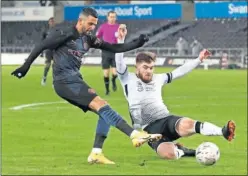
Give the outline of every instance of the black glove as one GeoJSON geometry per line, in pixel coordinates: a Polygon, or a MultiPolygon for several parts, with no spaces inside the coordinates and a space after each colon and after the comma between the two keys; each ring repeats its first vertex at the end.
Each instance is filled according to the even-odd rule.
{"type": "Polygon", "coordinates": [[[149,39],[148,35],[142,34],[138,37],[140,38],[138,39],[141,46],[143,46],[145,42],[148,42],[149,40],[149,39]]]}
{"type": "Polygon", "coordinates": [[[22,66],[18,68],[10,74],[13,75],[20,79],[20,78],[24,77],[27,73],[30,67],[29,65],[25,64],[22,65],[22,66]]]}

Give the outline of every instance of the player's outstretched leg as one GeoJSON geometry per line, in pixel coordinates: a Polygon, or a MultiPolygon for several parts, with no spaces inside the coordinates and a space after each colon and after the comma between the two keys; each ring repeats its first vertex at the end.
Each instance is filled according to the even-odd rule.
{"type": "Polygon", "coordinates": [[[102,99],[98,96],[94,98],[89,105],[89,108],[98,113],[105,121],[108,124],[115,127],[130,137],[134,146],[137,147],[138,147],[145,143],[149,141],[156,141],[160,139],[161,139],[162,135],[160,134],[150,134],[142,132],[135,130],[129,125],[127,123],[124,119],[107,104],[107,102],[102,99]]]}
{"type": "Polygon", "coordinates": [[[105,140],[107,137],[110,127],[111,126],[107,124],[103,118],[99,117],[99,118],[96,130],[95,139],[94,143],[93,148],[88,158],[88,162],[91,164],[115,164],[114,162],[105,157],[102,150],[103,144],[105,140]]]}
{"type": "Polygon", "coordinates": [[[234,122],[230,120],[231,121],[228,121],[227,125],[222,128],[215,125],[211,123],[207,122],[201,122],[193,120],[189,118],[183,118],[181,119],[180,119],[176,126],[176,130],[178,134],[182,137],[189,136],[193,134],[198,133],[207,136],[222,136],[229,141],[232,141],[234,138],[235,134],[235,130],[236,126],[234,122]]]}

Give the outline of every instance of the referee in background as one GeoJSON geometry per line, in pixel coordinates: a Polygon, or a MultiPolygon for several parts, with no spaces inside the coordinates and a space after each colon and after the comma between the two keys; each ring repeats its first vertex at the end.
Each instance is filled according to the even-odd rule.
{"type": "MultiPolygon", "coordinates": [[[[102,24],[99,28],[96,34],[97,37],[105,41],[106,42],[113,44],[116,44],[117,42],[118,33],[117,33],[119,26],[118,22],[117,24],[116,21],[117,15],[115,11],[109,11],[107,15],[107,22],[102,24]]],[[[113,91],[116,91],[117,89],[116,80],[117,76],[115,58],[115,53],[112,53],[108,51],[102,50],[102,67],[104,75],[104,80],[106,91],[105,95],[109,95],[110,92],[109,88],[110,80],[110,70],[112,70],[112,87],[113,91]]]]}

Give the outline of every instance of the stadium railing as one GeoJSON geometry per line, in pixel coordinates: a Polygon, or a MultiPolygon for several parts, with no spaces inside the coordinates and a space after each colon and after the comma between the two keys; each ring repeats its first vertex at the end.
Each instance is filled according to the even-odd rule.
{"type": "MultiPolygon", "coordinates": [[[[207,48],[211,51],[212,55],[211,59],[207,63],[207,65],[213,66],[216,68],[223,67],[227,67],[231,64],[233,68],[247,68],[247,48],[207,48]]],[[[128,63],[133,64],[134,58],[138,52],[144,51],[148,51],[156,53],[158,58],[159,66],[179,66],[185,62],[189,59],[193,59],[197,57],[190,54],[181,56],[177,54],[177,48],[160,48],[144,47],[125,53],[125,57],[128,58],[128,63]]],[[[3,65],[7,62],[7,64],[21,64],[31,51],[32,48],[28,47],[20,47],[6,46],[1,48],[3,60],[4,60],[3,65]]],[[[99,50],[91,49],[85,56],[87,59],[85,63],[87,64],[94,65],[100,64],[101,60],[101,51],[99,50]]],[[[36,64],[44,64],[44,58],[38,57],[36,64]]]]}

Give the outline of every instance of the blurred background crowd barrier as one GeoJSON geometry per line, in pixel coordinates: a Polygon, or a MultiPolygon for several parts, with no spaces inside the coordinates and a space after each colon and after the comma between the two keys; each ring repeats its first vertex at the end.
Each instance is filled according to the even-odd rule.
{"type": "MultiPolygon", "coordinates": [[[[91,6],[95,8],[99,15],[99,25],[105,22],[108,11],[113,10],[117,12],[118,22],[126,24],[128,29],[128,35],[125,42],[133,41],[141,34],[148,34],[150,38],[149,42],[143,47],[126,53],[127,61],[131,66],[134,62],[134,58],[136,53],[143,50],[148,50],[156,53],[158,57],[157,66],[178,66],[190,59],[194,59],[199,53],[202,48],[207,48],[211,51],[213,55],[202,67],[212,67],[224,69],[228,68],[232,69],[243,68],[247,68],[247,1],[143,1],[132,1],[128,0],[117,1],[113,0],[109,1],[98,0],[92,1],[50,1],[46,0],[34,1],[10,1],[1,1],[1,14],[2,18],[1,25],[1,56],[3,65],[14,64],[21,64],[30,52],[36,43],[41,40],[41,33],[48,24],[47,22],[50,17],[54,16],[56,23],[72,24],[77,20],[80,10],[85,6],[91,6]]],[[[100,50],[91,49],[83,61],[84,64],[101,64],[100,50]]],[[[39,64],[44,64],[41,57],[34,63],[39,64]]]]}

